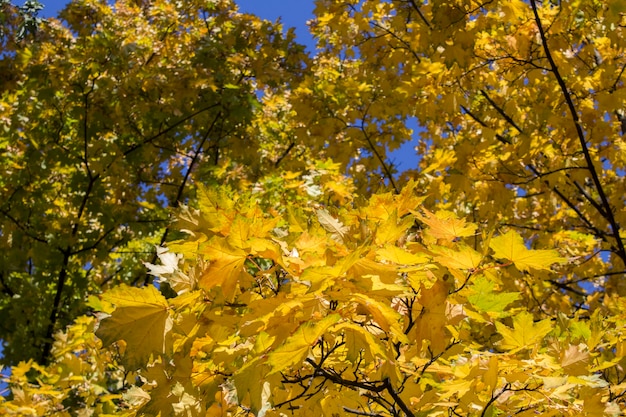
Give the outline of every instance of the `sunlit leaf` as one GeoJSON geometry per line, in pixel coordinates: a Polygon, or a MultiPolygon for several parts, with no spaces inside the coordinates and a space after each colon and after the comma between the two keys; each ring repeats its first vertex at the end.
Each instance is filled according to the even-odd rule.
{"type": "Polygon", "coordinates": [[[125,341],[127,345],[124,361],[131,370],[146,365],[151,355],[165,354],[166,350],[166,338],[172,327],[172,321],[168,309],[168,303],[155,287],[135,288],[127,286],[119,286],[103,295],[104,300],[113,304],[115,309],[110,316],[102,320],[96,334],[103,342],[105,346],[121,340],[125,341]]]}
{"type": "Polygon", "coordinates": [[[309,352],[310,348],[315,345],[326,330],[340,319],[340,315],[332,314],[317,322],[306,322],[299,327],[295,333],[286,340],[286,342],[270,353],[268,356],[267,364],[271,367],[270,373],[276,373],[295,365],[303,360],[309,352]]]}
{"type": "Polygon", "coordinates": [[[513,317],[513,328],[508,327],[497,321],[496,326],[499,334],[503,336],[501,344],[503,348],[511,350],[532,349],[536,347],[536,344],[540,343],[546,335],[552,331],[553,327],[550,319],[543,320],[535,323],[531,314],[527,312],[522,312],[513,317]]]}
{"type": "Polygon", "coordinates": [[[555,250],[536,250],[528,249],[525,245],[522,237],[513,231],[510,231],[505,234],[491,239],[490,244],[490,248],[494,250],[494,255],[496,258],[509,260],[515,264],[515,266],[521,270],[527,271],[531,269],[549,269],[551,265],[565,261],[555,250]]]}

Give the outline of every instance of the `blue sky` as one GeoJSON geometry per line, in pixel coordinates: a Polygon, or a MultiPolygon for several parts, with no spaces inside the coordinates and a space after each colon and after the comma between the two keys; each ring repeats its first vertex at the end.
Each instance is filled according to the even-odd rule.
{"type": "MultiPolygon", "coordinates": [[[[298,42],[304,44],[310,52],[315,49],[315,43],[308,30],[306,22],[313,18],[314,0],[235,0],[241,11],[257,15],[265,19],[275,21],[280,18],[285,28],[295,27],[298,42]]],[[[415,168],[419,162],[414,147],[418,142],[414,139],[413,141],[406,143],[398,150],[390,154],[391,161],[398,167],[399,171],[415,168]]],[[[58,13],[69,1],[63,0],[39,0],[45,6],[41,13],[41,17],[55,17],[58,13]]],[[[409,125],[414,131],[418,129],[418,124],[412,121],[409,125]]],[[[23,5],[23,0],[14,0],[14,4],[23,5]]]]}

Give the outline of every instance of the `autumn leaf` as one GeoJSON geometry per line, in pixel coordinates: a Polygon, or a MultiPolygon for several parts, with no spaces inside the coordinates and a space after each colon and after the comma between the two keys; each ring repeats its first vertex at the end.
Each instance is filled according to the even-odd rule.
{"type": "Polygon", "coordinates": [[[157,247],[156,249],[157,255],[160,261],[160,266],[145,262],[144,264],[148,269],[150,274],[155,276],[159,282],[167,282],[173,290],[177,292],[180,295],[195,289],[197,284],[194,276],[182,273],[180,270],[179,265],[182,255],[169,252],[167,248],[157,247]]]}
{"type": "Polygon", "coordinates": [[[452,212],[440,211],[433,213],[423,208],[422,210],[424,214],[417,212],[412,212],[416,217],[428,226],[427,233],[435,239],[440,239],[447,242],[452,241],[462,237],[472,236],[476,230],[476,225],[466,223],[465,219],[458,219],[452,212]]]}
{"type": "Polygon", "coordinates": [[[564,262],[563,258],[559,256],[555,250],[536,250],[528,249],[525,245],[522,237],[513,231],[509,231],[503,235],[491,239],[489,246],[494,252],[494,257],[500,259],[505,259],[514,263],[517,268],[523,271],[528,271],[531,269],[549,269],[552,264],[564,262]]]}
{"type": "Polygon", "coordinates": [[[470,288],[472,293],[467,297],[469,302],[480,312],[486,312],[495,315],[496,318],[503,313],[508,305],[520,298],[520,294],[508,292],[494,291],[495,287],[494,283],[483,276],[479,276],[473,280],[473,284],[470,288]]]}
{"type": "Polygon", "coordinates": [[[322,226],[327,232],[331,233],[331,237],[336,240],[342,242],[349,228],[345,226],[338,220],[331,216],[331,214],[325,209],[318,209],[316,212],[319,221],[322,226]]]}
{"type": "Polygon", "coordinates": [[[209,262],[209,266],[199,278],[199,286],[205,289],[220,288],[222,292],[227,299],[233,299],[237,286],[240,280],[247,281],[251,279],[250,275],[245,271],[244,266],[248,254],[240,248],[234,248],[227,243],[224,239],[218,236],[214,236],[211,240],[202,245],[201,252],[209,262]]]}
{"type": "Polygon", "coordinates": [[[151,286],[142,288],[136,288],[122,285],[102,295],[102,299],[115,305],[115,310],[106,318],[102,320],[96,333],[106,346],[123,339],[127,345],[124,357],[124,363],[131,369],[136,369],[147,364],[152,355],[160,355],[166,352],[166,341],[173,324],[170,316],[168,303],[155,287],[151,286]]]}
{"type": "Polygon", "coordinates": [[[448,321],[446,302],[448,294],[448,285],[440,280],[438,280],[429,288],[421,287],[419,300],[422,307],[416,320],[414,335],[410,332],[409,337],[415,337],[420,343],[419,348],[427,346],[435,352],[439,352],[443,351],[447,343],[447,336],[446,325],[448,321]]]}
{"type": "Polygon", "coordinates": [[[413,253],[392,244],[388,244],[375,251],[378,257],[383,260],[392,262],[399,265],[418,265],[426,263],[429,258],[427,254],[423,252],[413,253]]]}
{"type": "Polygon", "coordinates": [[[266,362],[271,368],[269,375],[289,368],[300,362],[305,358],[312,346],[315,345],[326,330],[342,318],[337,314],[332,314],[317,322],[305,322],[299,327],[294,334],[287,338],[286,342],[270,353],[266,362]]]}
{"type": "Polygon", "coordinates": [[[502,348],[513,351],[518,351],[524,349],[534,349],[539,345],[546,335],[552,331],[553,325],[550,319],[546,319],[535,323],[532,314],[525,312],[521,312],[513,318],[513,327],[512,329],[499,322],[495,322],[498,333],[504,338],[500,344],[502,348]]]}
{"type": "Polygon", "coordinates": [[[458,244],[454,248],[450,248],[442,246],[436,246],[432,248],[432,251],[436,260],[449,268],[467,270],[472,271],[479,267],[483,259],[483,255],[469,246],[462,244],[458,244]]]}
{"type": "Polygon", "coordinates": [[[379,245],[383,245],[397,241],[401,237],[405,235],[407,230],[414,224],[414,220],[411,216],[407,216],[401,219],[398,219],[397,211],[395,209],[388,217],[388,218],[378,224],[376,228],[375,242],[379,245]]]}
{"type": "Polygon", "coordinates": [[[352,296],[351,300],[361,305],[372,317],[381,329],[386,332],[390,332],[393,339],[397,339],[401,341],[406,341],[406,338],[403,333],[400,323],[400,315],[394,310],[385,304],[363,294],[356,294],[352,296]]]}
{"type": "Polygon", "coordinates": [[[387,355],[385,351],[384,343],[369,332],[362,326],[347,322],[340,322],[333,326],[331,330],[336,333],[345,335],[346,341],[346,354],[349,361],[357,360],[363,351],[366,357],[374,361],[376,357],[384,359],[387,355]]]}

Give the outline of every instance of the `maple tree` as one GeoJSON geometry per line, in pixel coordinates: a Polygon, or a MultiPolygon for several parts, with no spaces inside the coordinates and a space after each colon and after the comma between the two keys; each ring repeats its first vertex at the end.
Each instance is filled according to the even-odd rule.
{"type": "Polygon", "coordinates": [[[155,245],[164,242],[167,236],[168,209],[189,197],[193,180],[212,178],[211,171],[220,165],[247,166],[255,176],[266,167],[256,157],[254,137],[243,133],[257,102],[254,91],[269,82],[278,86],[298,76],[300,48],[281,35],[278,28],[254,17],[235,13],[227,3],[184,3],[158,2],[145,6],[119,2],[114,10],[104,2],[85,1],[71,3],[61,14],[66,26],[52,19],[30,44],[8,43],[2,62],[2,96],[0,108],[4,128],[2,162],[1,248],[7,255],[0,266],[4,314],[13,318],[0,325],[0,338],[6,342],[5,359],[11,362],[33,357],[45,362],[50,350],[53,332],[69,324],[79,311],[84,311],[84,295],[114,283],[148,281],[141,260],[151,260],[155,245]]]}
{"type": "Polygon", "coordinates": [[[626,409],[624,243],[624,88],[626,7],[620,1],[528,2],[318,0],[311,29],[319,45],[311,58],[279,26],[239,12],[231,1],[117,2],[113,8],[99,1],[79,0],[62,12],[66,27],[53,20],[35,38],[11,47],[0,63],[5,71],[0,108],[3,133],[2,248],[9,255],[0,266],[4,310],[13,320],[1,329],[11,370],[8,396],[0,404],[4,413],[22,415],[363,415],[371,416],[622,415],[626,409]],[[419,120],[419,167],[398,173],[389,154],[411,138],[414,119],[419,120]]]}

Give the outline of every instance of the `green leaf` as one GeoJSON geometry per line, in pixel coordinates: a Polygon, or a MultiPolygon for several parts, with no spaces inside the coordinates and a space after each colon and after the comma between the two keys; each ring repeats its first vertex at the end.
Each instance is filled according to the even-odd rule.
{"type": "Polygon", "coordinates": [[[472,294],[467,297],[469,302],[480,312],[495,313],[502,313],[507,305],[520,298],[519,292],[494,292],[494,283],[483,276],[479,276],[473,281],[473,285],[470,287],[472,294]]]}

